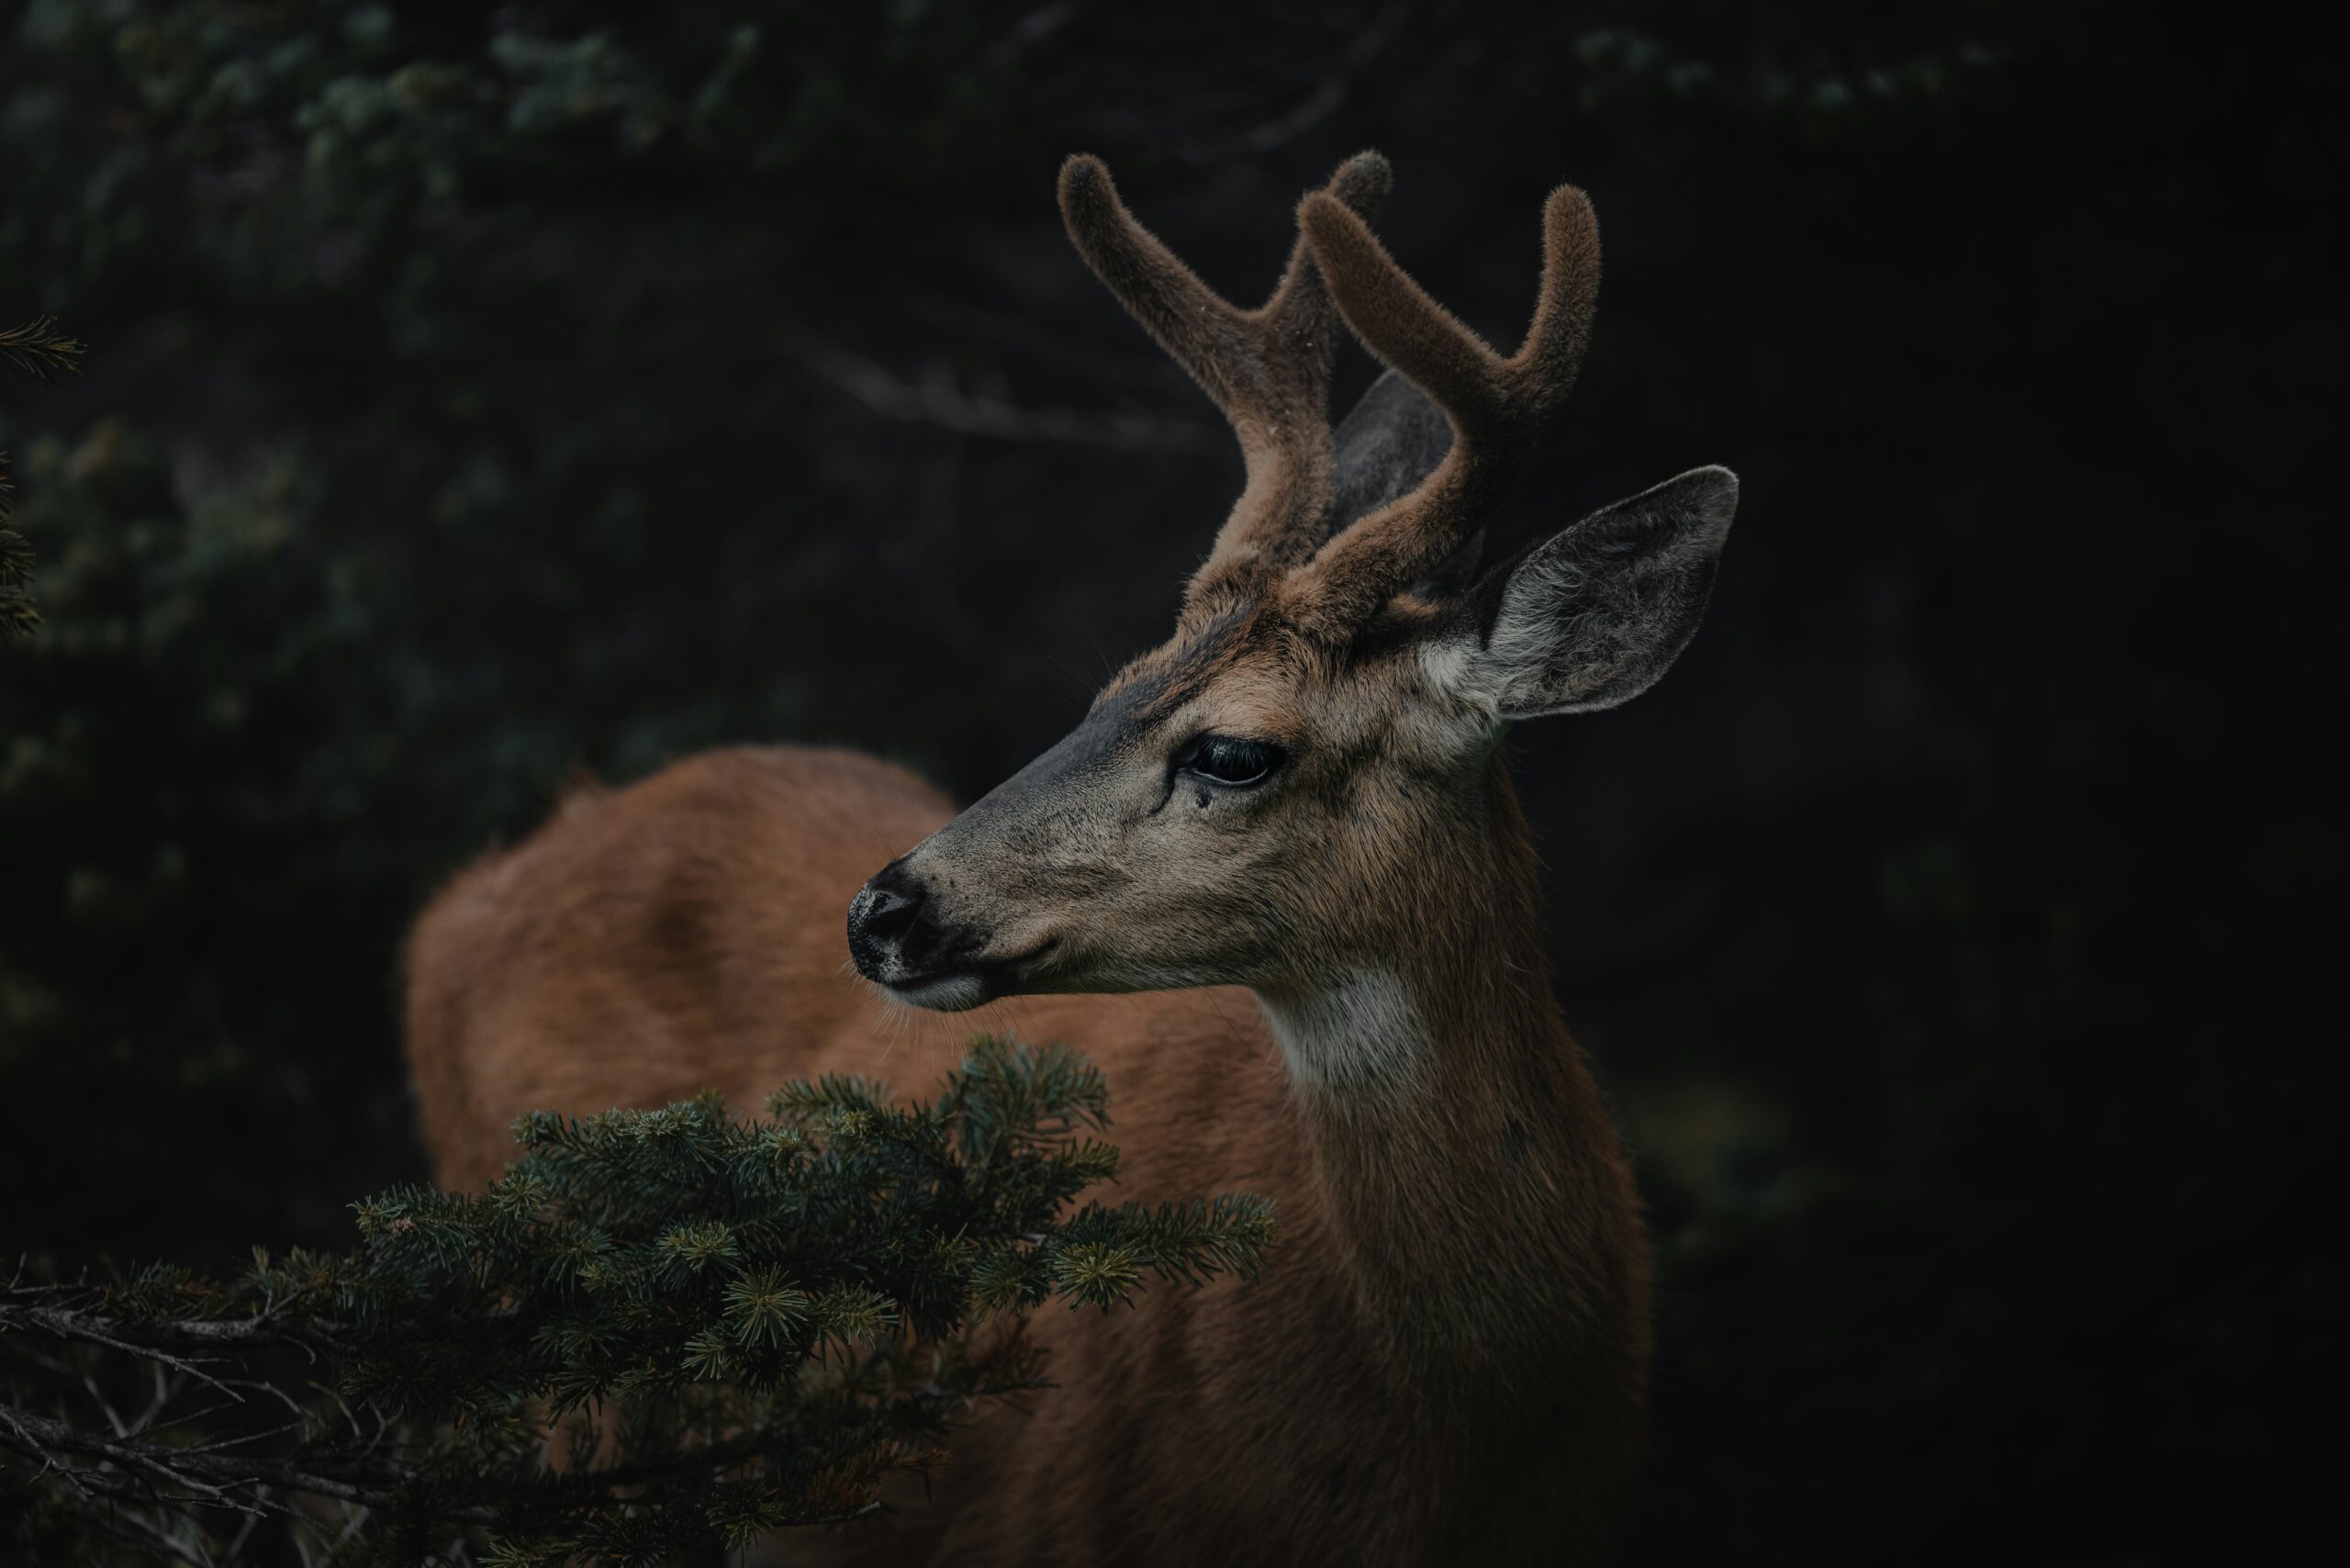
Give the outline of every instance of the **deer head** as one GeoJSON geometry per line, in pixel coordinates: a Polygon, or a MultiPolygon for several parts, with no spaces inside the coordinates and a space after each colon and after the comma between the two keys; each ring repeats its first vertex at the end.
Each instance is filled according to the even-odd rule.
{"type": "Polygon", "coordinates": [[[1495,744],[1509,721],[1608,708],[1657,680],[1692,635],[1707,603],[1738,488],[1728,470],[1702,467],[1590,515],[1474,579],[1466,572],[1474,532],[1572,384],[1587,342],[1599,271],[1596,221],[1582,191],[1561,186],[1545,203],[1539,297],[1523,346],[1505,358],[1443,310],[1398,267],[1366,225],[1390,183],[1384,160],[1366,152],[1301,204],[1298,241],[1270,300],[1249,311],[1221,299],[1129,215],[1099,162],[1073,157],[1061,171],[1059,198],[1069,235],[1092,270],[1222,409],[1238,438],[1248,475],[1240,499],[1187,591],[1173,637],[1116,675],[1069,735],[865,885],[849,910],[850,946],[859,971],[901,1001],[951,1012],[1013,993],[1248,985],[1269,999],[1339,989],[1463,924],[1512,857],[1528,861],[1495,744]],[[1334,438],[1326,407],[1340,319],[1390,370],[1334,438]]]}

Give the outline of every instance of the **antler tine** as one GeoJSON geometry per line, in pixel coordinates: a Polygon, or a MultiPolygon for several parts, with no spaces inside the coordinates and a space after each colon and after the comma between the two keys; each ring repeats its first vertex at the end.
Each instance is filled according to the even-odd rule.
{"type": "Polygon", "coordinates": [[[1581,189],[1561,185],[1544,205],[1544,269],[1532,323],[1519,351],[1505,359],[1428,296],[1395,262],[1365,225],[1343,206],[1318,193],[1305,197],[1299,213],[1302,230],[1347,325],[1372,353],[1422,389],[1445,413],[1454,431],[1446,458],[1416,490],[1361,519],[1328,542],[1298,573],[1297,610],[1309,629],[1331,640],[1345,637],[1452,551],[1521,465],[1541,423],[1571,390],[1587,345],[1600,272],[1596,217],[1581,189]]]}
{"type": "MultiPolygon", "coordinates": [[[[1293,246],[1280,281],[1266,303],[1251,310],[1236,307],[1219,296],[1130,214],[1100,160],[1080,154],[1066,161],[1059,178],[1059,199],[1069,234],[1083,259],[1158,343],[1207,392],[1230,421],[1243,452],[1245,489],[1187,595],[1187,615],[1214,604],[1310,554],[1331,498],[1334,462],[1327,414],[1328,380],[1339,337],[1337,317],[1303,235],[1293,246]]],[[[1388,162],[1373,151],[1348,159],[1318,196],[1355,220],[1375,214],[1392,183],[1388,162]]]]}

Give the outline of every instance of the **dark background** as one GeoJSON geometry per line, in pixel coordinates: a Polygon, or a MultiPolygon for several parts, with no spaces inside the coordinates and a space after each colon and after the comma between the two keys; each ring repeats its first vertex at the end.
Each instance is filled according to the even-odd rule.
{"type": "Polygon", "coordinates": [[[2341,1535],[2343,1252],[2332,1198],[2344,1081],[2321,938],[2343,886],[2342,785],[2312,745],[2344,713],[2333,557],[2344,251],[2344,72],[2306,39],[2241,7],[2171,34],[2137,6],[2067,4],[1566,6],[1511,16],[1457,6],[736,5],[0,5],[0,318],[55,311],[92,346],[78,378],[0,375],[0,443],[12,451],[49,627],[0,655],[0,1246],[78,1265],[348,1238],[347,1200],[420,1170],[397,1057],[394,969],[403,926],[435,882],[486,845],[527,832],[575,768],[625,781],[705,745],[770,737],[848,742],[912,762],[969,798],[1058,736],[1112,665],[1158,640],[1238,479],[1217,417],[1091,282],[1059,235],[1050,182],[1067,151],[1102,152],[1144,218],[1232,296],[1258,298],[1288,245],[1295,197],[1364,145],[1394,158],[1393,250],[1475,326],[1513,343],[1531,300],[1541,194],[1570,178],[1596,200],[1609,269],[1594,353],[1569,410],[1495,532],[1499,547],[1701,462],[1738,469],[1745,496],[1710,621],[1670,679],[1629,709],[1514,734],[1555,888],[1558,982],[1638,1145],[1662,1265],[1656,1447],[1628,1545],[1632,1562],[2246,1560],[2341,1535]]]}

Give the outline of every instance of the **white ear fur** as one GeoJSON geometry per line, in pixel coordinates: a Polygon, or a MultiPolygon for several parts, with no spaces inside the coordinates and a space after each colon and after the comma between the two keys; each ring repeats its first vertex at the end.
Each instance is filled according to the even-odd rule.
{"type": "Polygon", "coordinates": [[[1719,553],[1734,515],[1739,490],[1736,476],[1718,466],[1695,469],[1590,515],[1490,575],[1471,601],[1475,622],[1423,654],[1423,666],[1439,687],[1506,720],[1596,710],[1637,697],[1663,674],[1694,634],[1709,598],[1719,553]]]}

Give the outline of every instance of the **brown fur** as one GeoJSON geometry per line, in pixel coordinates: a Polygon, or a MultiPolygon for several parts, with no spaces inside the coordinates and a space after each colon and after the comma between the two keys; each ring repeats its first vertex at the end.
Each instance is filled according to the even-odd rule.
{"type": "Polygon", "coordinates": [[[1498,760],[1482,785],[1503,829],[1462,871],[1493,878],[1468,907],[1430,912],[1397,890],[1382,920],[1419,924],[1438,913],[1445,941],[1423,958],[1448,1000],[1438,1092],[1393,1104],[1294,1092],[1252,996],[1237,989],[1008,999],[954,1020],[897,1009],[842,966],[838,913],[872,867],[949,818],[946,801],[903,771],[850,753],[767,747],[699,756],[632,788],[569,807],[525,844],[463,872],[420,920],[408,966],[408,1045],[438,1181],[477,1187],[511,1158],[507,1126],[521,1111],[659,1104],[715,1086],[747,1108],[783,1081],[834,1071],[884,1076],[912,1091],[934,1084],[978,1029],[1069,1041],[1107,1071],[1123,1163],[1118,1196],[1157,1200],[1244,1189],[1273,1197],[1281,1235],[1273,1268],[1255,1283],[1158,1289],[1114,1316],[1049,1310],[1036,1325],[1061,1388],[1024,1410],[998,1409],[965,1441],[932,1509],[909,1495],[904,1524],[833,1548],[878,1561],[1002,1563],[1565,1562],[1604,1530],[1608,1503],[1638,1447],[1646,1347],[1645,1267],[1628,1172],[1594,1084],[1547,994],[1532,857],[1498,760]]]}

